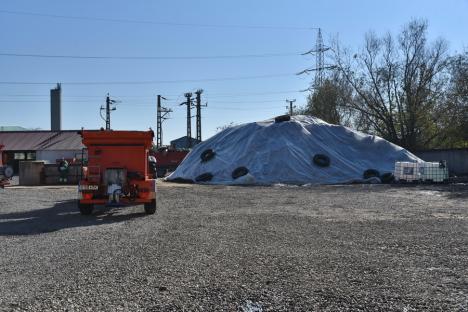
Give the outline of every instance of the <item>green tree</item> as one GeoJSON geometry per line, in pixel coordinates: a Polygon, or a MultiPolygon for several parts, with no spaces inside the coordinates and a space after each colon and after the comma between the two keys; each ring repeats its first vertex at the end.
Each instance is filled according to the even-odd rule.
{"type": "Polygon", "coordinates": [[[321,87],[315,92],[311,93],[308,97],[307,104],[306,113],[312,115],[321,119],[329,123],[336,124],[341,124],[340,107],[341,91],[340,86],[333,82],[332,80],[326,79],[321,87]]]}
{"type": "Polygon", "coordinates": [[[437,146],[442,147],[468,147],[468,51],[452,58],[450,64],[451,77],[450,78],[450,83],[446,93],[446,98],[444,108],[440,113],[440,122],[442,125],[443,130],[437,141],[437,146]]]}

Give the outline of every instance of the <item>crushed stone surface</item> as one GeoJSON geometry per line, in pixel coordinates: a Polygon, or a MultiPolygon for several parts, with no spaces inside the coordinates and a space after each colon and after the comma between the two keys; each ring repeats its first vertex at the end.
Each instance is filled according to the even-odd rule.
{"type": "Polygon", "coordinates": [[[183,185],[159,183],[158,210],[155,215],[146,216],[142,206],[118,208],[97,207],[92,216],[80,216],[76,204],[76,187],[21,188],[12,186],[0,192],[0,311],[468,311],[468,185],[398,187],[381,185],[364,185],[297,187],[282,186],[268,187],[250,187],[183,185]]]}

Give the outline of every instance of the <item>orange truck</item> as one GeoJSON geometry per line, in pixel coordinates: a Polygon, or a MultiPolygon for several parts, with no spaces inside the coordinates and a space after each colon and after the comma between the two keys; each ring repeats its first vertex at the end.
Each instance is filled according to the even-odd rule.
{"type": "Polygon", "coordinates": [[[154,157],[149,155],[154,135],[153,131],[121,131],[105,130],[97,131],[84,130],[80,131],[82,138],[82,143],[86,147],[83,152],[82,171],[82,176],[79,183],[79,196],[78,207],[82,215],[91,215],[95,205],[134,205],[143,204],[146,214],[154,214],[156,210],[156,166],[154,157]]]}

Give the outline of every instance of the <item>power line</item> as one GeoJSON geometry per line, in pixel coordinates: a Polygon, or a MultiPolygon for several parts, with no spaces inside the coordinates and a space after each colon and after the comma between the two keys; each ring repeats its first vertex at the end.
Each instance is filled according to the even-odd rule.
{"type": "MultiPolygon", "coordinates": [[[[277,100],[253,100],[251,101],[214,101],[217,103],[228,103],[239,104],[246,103],[244,104],[255,103],[269,103],[280,102],[277,100]]],[[[209,96],[208,99],[211,99],[209,96]]]]}
{"type": "MultiPolygon", "coordinates": [[[[216,103],[221,104],[246,104],[269,103],[278,103],[282,101],[277,99],[275,100],[261,100],[239,101],[220,101],[212,100],[216,103]]],[[[50,101],[40,100],[6,100],[0,99],[0,103],[27,103],[46,104],[50,101]]],[[[91,101],[81,100],[67,100],[66,98],[62,100],[65,103],[85,103],[94,104],[99,102],[95,101],[89,100],[91,101]]],[[[153,106],[152,102],[148,101],[149,102],[142,102],[140,101],[136,103],[125,103],[120,105],[127,105],[148,106],[153,106]]],[[[172,107],[176,107],[175,103],[172,107]]],[[[117,98],[119,97],[114,97],[117,98]]]]}
{"type": "MultiPolygon", "coordinates": [[[[63,82],[60,84],[67,85],[123,85],[127,84],[132,85],[157,84],[187,83],[202,82],[225,81],[241,80],[260,79],[270,78],[285,77],[290,77],[296,74],[286,73],[288,74],[273,74],[253,76],[224,77],[216,78],[195,79],[179,80],[170,80],[148,81],[114,81],[102,82],[104,81],[96,82],[63,82]]],[[[57,82],[29,82],[7,81],[0,81],[0,84],[7,85],[47,85],[54,84],[57,82]]]]}
{"type": "Polygon", "coordinates": [[[282,91],[262,92],[243,92],[239,93],[223,94],[216,94],[216,93],[209,95],[210,98],[225,97],[235,97],[252,96],[261,95],[280,94],[295,93],[302,92],[299,90],[284,90],[286,91],[282,91]]]}
{"type": "MultiPolygon", "coordinates": [[[[223,107],[219,106],[210,106],[210,111],[213,110],[219,110],[240,111],[264,111],[279,110],[283,109],[284,111],[284,106],[280,106],[258,107],[251,107],[245,108],[230,106],[223,107]]],[[[127,108],[128,109],[137,109],[135,108],[146,109],[152,106],[154,107],[154,105],[137,105],[120,104],[119,109],[127,108]]],[[[175,108],[175,106],[170,106],[171,108],[175,108]]],[[[182,118],[186,119],[186,115],[182,118]]],[[[171,117],[172,120],[175,117],[171,117]]]]}
{"type": "Polygon", "coordinates": [[[234,28],[243,29],[262,29],[305,30],[313,30],[317,28],[313,27],[287,26],[261,25],[250,25],[228,24],[207,24],[187,23],[165,22],[158,22],[146,20],[119,19],[115,18],[97,17],[76,16],[66,15],[61,15],[20,11],[0,10],[0,13],[7,14],[16,15],[31,16],[52,18],[61,19],[84,20],[91,21],[104,22],[119,23],[136,24],[159,25],[169,26],[190,27],[217,28],[236,29],[234,28]]]}
{"type": "MultiPolygon", "coordinates": [[[[278,94],[300,93],[302,90],[285,90],[283,91],[275,91],[267,92],[269,91],[259,92],[250,92],[228,93],[208,93],[210,99],[216,98],[233,97],[243,97],[258,96],[278,94]]],[[[21,97],[19,98],[28,97],[50,97],[50,94],[0,94],[0,97],[21,97]]],[[[154,95],[117,95],[113,97],[121,98],[132,99],[154,99],[154,95]]],[[[64,97],[65,99],[74,98],[104,98],[106,95],[69,95],[64,97]]],[[[175,97],[180,94],[170,94],[167,96],[171,96],[175,97]]]]}
{"type": "Polygon", "coordinates": [[[269,58],[274,57],[297,56],[302,55],[298,52],[284,53],[274,53],[252,54],[223,55],[195,56],[98,56],[66,55],[35,54],[11,53],[7,53],[1,52],[0,56],[15,57],[41,58],[56,59],[68,59],[91,60],[198,60],[221,59],[253,58],[269,58]]]}
{"type": "MultiPolygon", "coordinates": [[[[219,106],[213,105],[215,106],[210,106],[210,110],[222,110],[245,111],[261,111],[261,110],[265,111],[279,109],[284,107],[282,106],[272,106],[252,107],[252,106],[244,108],[237,106],[219,106]]],[[[143,108],[154,107],[154,104],[146,103],[120,103],[118,107],[125,108],[143,108]]],[[[48,101],[0,101],[2,103],[10,103],[8,102],[17,103],[31,103],[47,105],[51,103],[48,101]]],[[[79,103],[98,104],[98,102],[84,101],[78,101],[80,102],[72,101],[63,101],[65,104],[70,102],[75,103],[79,103]]],[[[280,102],[281,100],[275,101],[256,101],[244,102],[247,104],[253,104],[265,102],[280,102]]],[[[223,104],[237,104],[240,102],[220,102],[216,101],[216,103],[223,104]]],[[[171,105],[167,107],[175,108],[180,105],[171,105]]]]}

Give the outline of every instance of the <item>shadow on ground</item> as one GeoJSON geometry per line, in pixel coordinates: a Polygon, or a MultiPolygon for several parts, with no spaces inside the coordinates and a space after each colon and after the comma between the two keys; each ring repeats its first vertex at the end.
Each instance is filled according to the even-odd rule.
{"type": "Polygon", "coordinates": [[[84,216],[79,213],[76,200],[67,200],[69,201],[58,202],[52,207],[19,212],[0,214],[0,236],[19,235],[31,235],[43,233],[47,233],[69,228],[91,226],[115,223],[121,222],[144,216],[144,212],[138,213],[122,213],[120,208],[104,207],[100,207],[94,210],[93,214],[89,216],[84,216]]]}

